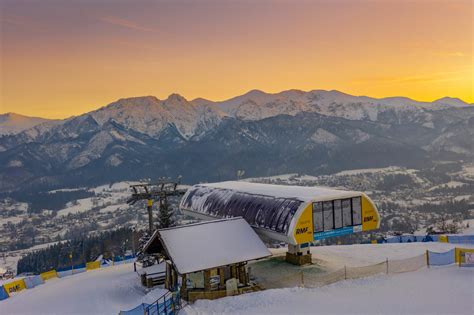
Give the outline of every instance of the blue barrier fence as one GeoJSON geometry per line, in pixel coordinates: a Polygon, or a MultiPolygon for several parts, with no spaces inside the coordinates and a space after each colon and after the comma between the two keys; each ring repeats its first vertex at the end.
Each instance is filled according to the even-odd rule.
{"type": "Polygon", "coordinates": [[[449,243],[460,244],[474,244],[474,235],[448,235],[448,241],[449,243]]]}
{"type": "Polygon", "coordinates": [[[428,262],[430,266],[438,266],[454,264],[455,262],[455,249],[442,253],[440,253],[428,251],[428,262]]]}
{"type": "Polygon", "coordinates": [[[143,303],[132,309],[127,311],[120,311],[119,315],[144,315],[142,314],[151,315],[172,315],[176,313],[181,304],[180,300],[180,296],[178,292],[174,294],[168,291],[154,302],[151,304],[143,303]]]}
{"type": "Polygon", "coordinates": [[[4,285],[0,286],[0,301],[8,298],[9,297],[3,286],[4,285]]]}
{"type": "MultiPolygon", "coordinates": [[[[420,235],[401,235],[399,236],[395,236],[389,237],[385,239],[378,239],[376,243],[401,243],[422,242],[437,242],[441,241],[440,239],[440,235],[424,235],[426,236],[420,235]]],[[[474,235],[441,235],[445,238],[444,242],[446,242],[456,244],[474,244],[474,235]]]]}
{"type": "Polygon", "coordinates": [[[34,288],[34,287],[44,283],[44,280],[38,275],[34,276],[31,276],[24,278],[25,285],[27,289],[29,289],[34,288]]]}
{"type": "Polygon", "coordinates": [[[122,311],[118,314],[121,315],[141,315],[145,314],[145,309],[150,305],[146,303],[143,303],[130,310],[126,311],[122,311]]]}
{"type": "Polygon", "coordinates": [[[437,235],[427,235],[423,236],[413,235],[399,235],[401,236],[396,236],[390,237],[384,240],[378,241],[378,243],[385,243],[383,242],[390,243],[402,243],[423,242],[430,242],[437,241],[438,239],[437,235]]]}

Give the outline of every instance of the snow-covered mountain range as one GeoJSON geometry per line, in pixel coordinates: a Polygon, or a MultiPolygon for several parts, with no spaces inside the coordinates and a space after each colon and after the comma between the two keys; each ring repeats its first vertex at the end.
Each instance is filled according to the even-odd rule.
{"type": "Polygon", "coordinates": [[[14,113],[8,113],[4,114],[0,114],[0,136],[5,135],[9,135],[16,134],[33,127],[46,122],[50,122],[55,121],[47,119],[36,117],[30,117],[14,113]]]}
{"type": "MultiPolygon", "coordinates": [[[[57,121],[37,121],[29,126],[25,123],[17,124],[16,133],[0,137],[0,190],[18,189],[20,184],[60,186],[66,181],[71,184],[124,179],[182,174],[191,181],[229,178],[234,175],[236,167],[247,169],[250,176],[269,175],[275,172],[320,171],[337,169],[341,166],[360,167],[364,164],[383,166],[390,160],[395,165],[425,161],[435,158],[471,158],[474,154],[474,107],[458,99],[444,98],[431,103],[416,101],[401,97],[379,99],[362,96],[353,96],[336,91],[313,90],[309,92],[290,90],[274,94],[253,90],[243,95],[221,102],[198,99],[189,101],[174,93],[164,100],[149,96],[121,99],[102,108],[79,116],[57,121]],[[343,149],[349,153],[339,157],[343,149]]],[[[9,126],[15,125],[10,117],[9,126]]]]}

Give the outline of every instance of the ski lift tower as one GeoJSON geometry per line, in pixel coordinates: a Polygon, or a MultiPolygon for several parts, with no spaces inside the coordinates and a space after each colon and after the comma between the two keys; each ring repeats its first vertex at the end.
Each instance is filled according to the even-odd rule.
{"type": "Polygon", "coordinates": [[[168,206],[168,197],[176,196],[180,196],[185,195],[186,189],[179,189],[178,186],[180,183],[180,176],[176,181],[174,181],[167,179],[161,179],[156,183],[137,184],[130,186],[133,192],[131,197],[127,201],[128,204],[132,205],[141,200],[147,200],[147,207],[149,223],[149,231],[150,235],[154,232],[153,223],[153,219],[152,206],[154,201],[158,200],[159,202],[160,209],[164,206],[168,206]]]}

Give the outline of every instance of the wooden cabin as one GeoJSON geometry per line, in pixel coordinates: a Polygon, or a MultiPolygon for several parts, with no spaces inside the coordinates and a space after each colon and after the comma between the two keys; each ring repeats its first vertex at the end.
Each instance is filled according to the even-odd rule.
{"type": "Polygon", "coordinates": [[[182,299],[192,302],[198,299],[212,299],[254,291],[260,288],[250,281],[247,265],[248,261],[259,259],[272,255],[255,232],[245,220],[240,218],[236,218],[208,221],[165,229],[157,230],[146,245],[144,251],[149,254],[159,254],[165,258],[166,267],[165,288],[173,292],[179,291],[182,299]]]}

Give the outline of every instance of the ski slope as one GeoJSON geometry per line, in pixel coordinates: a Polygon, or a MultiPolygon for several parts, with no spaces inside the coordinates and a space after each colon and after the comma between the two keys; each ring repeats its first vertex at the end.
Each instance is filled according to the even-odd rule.
{"type": "Polygon", "coordinates": [[[470,268],[461,268],[454,266],[425,269],[420,271],[388,276],[384,275],[362,279],[341,281],[321,288],[309,289],[298,288],[278,289],[269,290],[232,297],[228,297],[213,301],[201,300],[185,308],[183,313],[188,315],[203,314],[464,314],[469,315],[474,314],[474,270],[470,268]]]}
{"type": "MultiPolygon", "coordinates": [[[[199,301],[184,309],[183,313],[188,315],[201,314],[312,314],[316,313],[327,314],[474,314],[474,268],[461,268],[453,266],[424,268],[419,271],[392,275],[382,275],[362,279],[341,281],[324,287],[311,289],[293,288],[269,290],[211,301],[199,301]]],[[[149,292],[141,286],[138,276],[133,270],[133,264],[125,264],[94,270],[64,278],[48,280],[45,284],[20,292],[6,300],[0,302],[0,314],[117,314],[121,310],[129,310],[142,303],[151,303],[163,294],[164,290],[159,288],[149,292]]],[[[351,266],[362,266],[379,262],[387,259],[402,259],[420,255],[428,249],[432,251],[443,252],[455,247],[453,243],[427,243],[375,244],[312,247],[312,253],[324,269],[331,270],[344,265],[351,266]]],[[[287,250],[282,249],[271,249],[277,255],[287,250]]],[[[474,245],[457,245],[461,247],[473,247],[474,245]]]]}
{"type": "Polygon", "coordinates": [[[31,289],[22,291],[4,301],[0,301],[0,314],[118,314],[120,310],[128,310],[142,303],[152,303],[166,291],[162,289],[156,289],[148,293],[140,283],[138,276],[133,270],[133,264],[123,264],[106,268],[98,269],[63,278],[50,279],[44,284],[31,289]]]}

